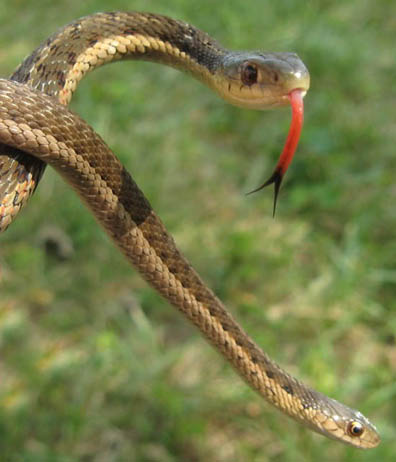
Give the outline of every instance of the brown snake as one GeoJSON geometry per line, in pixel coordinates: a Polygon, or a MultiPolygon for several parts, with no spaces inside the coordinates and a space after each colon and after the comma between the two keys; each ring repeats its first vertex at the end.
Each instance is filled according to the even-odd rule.
{"type": "Polygon", "coordinates": [[[66,26],[50,38],[25,59],[9,80],[0,79],[0,231],[5,230],[35,189],[47,163],[53,166],[76,191],[124,254],[154,288],[198,327],[203,334],[226,358],[243,378],[270,403],[310,428],[327,436],[361,448],[370,448],[378,445],[380,440],[375,427],[360,413],[310,388],[288,374],[270,359],[245,333],[177,249],[173,240],[130,175],[97,134],[82,120],[66,108],[79,81],[87,72],[106,63],[123,59],[139,59],[160,62],[188,72],[209,86],[231,103],[247,107],[260,108],[288,104],[287,94],[295,88],[309,89],[309,75],[299,58],[291,53],[232,52],[223,48],[206,34],[185,23],[158,15],[133,13],[101,13],[80,19],[66,26]],[[248,80],[254,72],[255,82],[248,80]]]}

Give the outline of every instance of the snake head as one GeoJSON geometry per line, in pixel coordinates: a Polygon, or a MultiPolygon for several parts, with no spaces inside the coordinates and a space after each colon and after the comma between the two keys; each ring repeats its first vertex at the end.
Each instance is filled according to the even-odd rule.
{"type": "Polygon", "coordinates": [[[215,89],[220,93],[222,97],[232,104],[241,107],[256,109],[266,109],[278,106],[283,106],[290,103],[289,94],[294,90],[300,89],[304,96],[309,89],[310,79],[308,70],[296,53],[232,52],[224,55],[219,66],[216,71],[217,76],[215,89]]]}
{"type": "Polygon", "coordinates": [[[315,396],[316,400],[320,405],[315,408],[308,409],[309,421],[315,422],[315,425],[309,424],[313,430],[326,436],[361,449],[368,449],[376,447],[380,442],[380,437],[376,428],[362,413],[343,404],[316,391],[310,390],[310,393],[315,396]]]}
{"type": "Polygon", "coordinates": [[[276,205],[281,183],[296,150],[303,123],[303,99],[309,88],[310,82],[309,72],[304,64],[295,53],[230,52],[222,57],[221,64],[216,70],[217,78],[215,88],[225,100],[237,106],[254,109],[264,109],[291,104],[292,110],[292,121],[287,139],[277,165],[271,177],[260,186],[250,192],[256,192],[269,185],[274,184],[274,198],[273,215],[275,215],[276,205]]]}

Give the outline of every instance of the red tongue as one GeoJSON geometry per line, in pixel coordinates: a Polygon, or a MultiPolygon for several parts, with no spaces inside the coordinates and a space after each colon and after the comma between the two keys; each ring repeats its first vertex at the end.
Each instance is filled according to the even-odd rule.
{"type": "Polygon", "coordinates": [[[275,169],[271,177],[263,184],[248,194],[256,192],[273,183],[274,185],[274,199],[273,216],[275,214],[277,199],[281,183],[286,172],[291,162],[297,147],[300,136],[303,123],[303,98],[304,94],[302,90],[297,89],[290,92],[288,96],[290,100],[292,111],[292,119],[286,142],[275,169]]]}
{"type": "Polygon", "coordinates": [[[303,123],[303,95],[301,90],[294,90],[289,94],[292,110],[292,119],[287,139],[283,151],[280,156],[276,169],[279,169],[282,175],[285,174],[291,162],[297,146],[300,136],[303,123]]]}

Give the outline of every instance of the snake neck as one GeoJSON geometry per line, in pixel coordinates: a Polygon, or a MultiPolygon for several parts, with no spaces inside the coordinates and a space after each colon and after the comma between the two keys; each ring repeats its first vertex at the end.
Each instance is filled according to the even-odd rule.
{"type": "MultiPolygon", "coordinates": [[[[213,88],[215,79],[212,77],[227,51],[207,34],[186,23],[156,14],[132,12],[117,12],[113,13],[100,13],[79,19],[65,26],[43,43],[29,56],[21,64],[12,75],[11,79],[55,98],[65,106],[69,103],[80,80],[88,73],[101,65],[120,60],[129,59],[153,61],[169,65],[184,71],[213,88]]],[[[15,176],[21,175],[27,179],[26,184],[15,191],[13,180],[0,188],[0,203],[9,205],[0,207],[0,233],[6,229],[35,190],[45,168],[45,164],[40,160],[0,146],[0,171],[16,171],[15,176]]]]}
{"type": "Polygon", "coordinates": [[[100,66],[117,60],[130,59],[160,62],[187,72],[210,86],[213,75],[227,51],[223,48],[207,34],[184,22],[155,14],[132,12],[117,12],[113,13],[101,13],[80,19],[67,25],[41,45],[28,57],[21,64],[10,79],[23,83],[48,95],[56,97],[62,104],[68,104],[80,80],[89,72],[100,66]]]}

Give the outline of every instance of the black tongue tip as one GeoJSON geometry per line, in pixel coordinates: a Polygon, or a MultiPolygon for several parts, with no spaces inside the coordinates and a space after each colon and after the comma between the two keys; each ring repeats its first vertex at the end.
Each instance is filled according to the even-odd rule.
{"type": "Polygon", "coordinates": [[[257,192],[266,187],[272,184],[274,184],[274,198],[273,213],[273,217],[275,216],[277,201],[281,183],[282,183],[283,177],[283,176],[280,169],[276,169],[268,180],[262,184],[262,185],[246,194],[249,195],[256,192],[257,192]]]}

